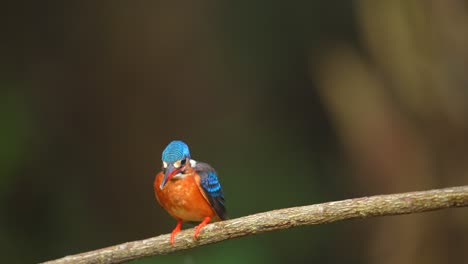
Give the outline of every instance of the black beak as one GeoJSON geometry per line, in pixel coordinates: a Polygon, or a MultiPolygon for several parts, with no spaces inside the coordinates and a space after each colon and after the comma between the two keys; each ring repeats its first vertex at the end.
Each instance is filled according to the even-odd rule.
{"type": "Polygon", "coordinates": [[[165,170],[165,172],[163,180],[160,186],[161,191],[162,190],[166,184],[173,176],[178,171],[170,162],[165,170]]]}

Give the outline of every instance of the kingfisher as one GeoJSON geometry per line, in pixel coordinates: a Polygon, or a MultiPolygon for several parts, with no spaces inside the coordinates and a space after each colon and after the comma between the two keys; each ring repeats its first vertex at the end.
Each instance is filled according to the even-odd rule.
{"type": "Polygon", "coordinates": [[[160,205],[173,217],[178,221],[176,226],[171,233],[170,242],[173,246],[175,236],[181,229],[183,221],[200,222],[195,228],[193,238],[196,240],[201,229],[211,221],[219,221],[227,219],[225,205],[224,195],[216,172],[211,166],[206,163],[195,161],[191,157],[188,145],[182,141],[178,140],[174,140],[168,144],[162,153],[162,171],[155,176],[154,183],[154,190],[156,198],[160,205]]]}

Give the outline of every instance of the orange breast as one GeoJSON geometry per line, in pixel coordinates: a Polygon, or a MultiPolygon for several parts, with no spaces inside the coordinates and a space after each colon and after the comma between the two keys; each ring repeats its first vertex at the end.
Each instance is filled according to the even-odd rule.
{"type": "Polygon", "coordinates": [[[157,200],[168,213],[175,218],[187,221],[202,221],[205,217],[209,216],[213,218],[213,220],[219,220],[219,218],[203,195],[199,187],[200,177],[194,173],[188,175],[182,179],[171,179],[162,190],[159,187],[165,174],[161,172],[155,176],[154,189],[157,200]]]}

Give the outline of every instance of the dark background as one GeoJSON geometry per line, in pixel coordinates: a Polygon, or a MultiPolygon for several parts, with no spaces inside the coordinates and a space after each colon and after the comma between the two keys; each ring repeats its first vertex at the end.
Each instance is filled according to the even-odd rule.
{"type": "MultiPolygon", "coordinates": [[[[468,184],[468,6],[466,1],[217,1],[201,1],[17,1],[2,5],[0,17],[0,246],[4,263],[32,263],[170,232],[176,224],[155,202],[152,186],[154,176],[161,168],[161,152],[172,139],[182,139],[189,144],[193,158],[210,163],[219,173],[231,218],[274,209],[370,195],[421,190],[468,184]]],[[[468,261],[468,211],[463,208],[421,214],[349,221],[287,230],[233,240],[171,255],[140,260],[134,263],[339,263],[463,263],[468,261]]]]}

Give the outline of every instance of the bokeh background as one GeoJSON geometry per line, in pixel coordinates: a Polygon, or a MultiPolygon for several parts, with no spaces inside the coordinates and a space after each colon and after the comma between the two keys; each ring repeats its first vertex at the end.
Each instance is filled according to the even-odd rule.
{"type": "MultiPolygon", "coordinates": [[[[219,172],[231,218],[274,209],[370,195],[421,190],[468,184],[468,5],[467,1],[371,1],[207,1],[13,1],[3,4],[0,13],[0,246],[4,263],[32,263],[170,232],[176,224],[156,203],[152,188],[153,177],[159,170],[162,149],[174,138],[189,142],[193,158],[212,164],[219,172]]],[[[336,263],[468,263],[468,209],[452,209],[422,214],[349,221],[256,235],[166,256],[143,259],[135,263],[336,263]]]]}

